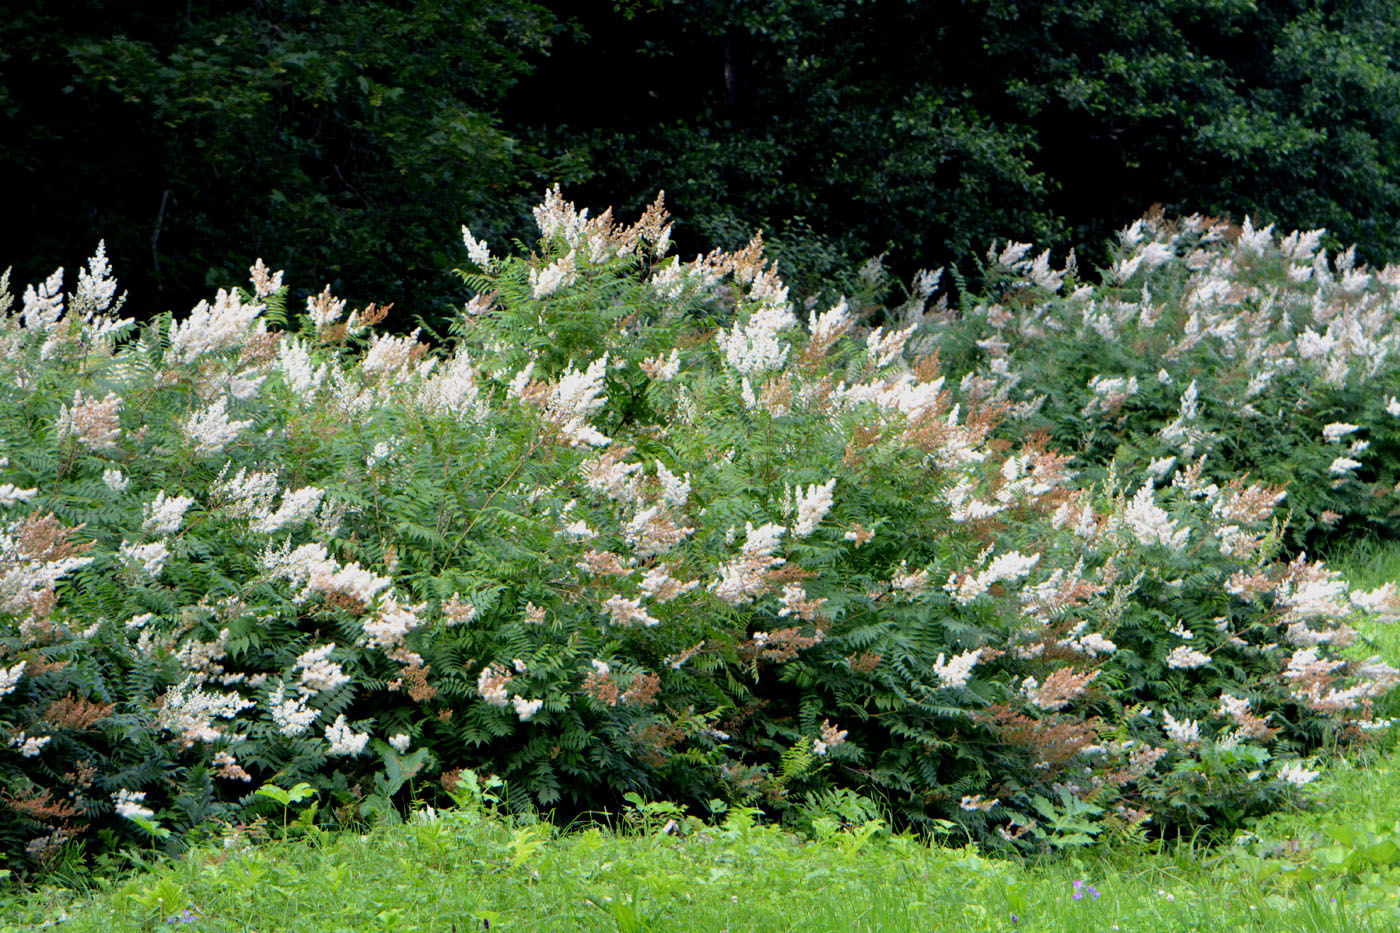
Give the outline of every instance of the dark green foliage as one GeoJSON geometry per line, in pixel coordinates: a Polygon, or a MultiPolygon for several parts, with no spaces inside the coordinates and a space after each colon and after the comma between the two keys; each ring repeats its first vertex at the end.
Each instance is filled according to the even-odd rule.
{"type": "Polygon", "coordinates": [[[562,41],[512,96],[511,118],[536,128],[533,141],[561,161],[561,178],[589,201],[626,194],[623,206],[637,210],[661,186],[688,224],[680,234],[684,254],[711,242],[736,247],[760,224],[805,292],[827,287],[866,257],[887,251],[901,273],[962,259],[996,238],[1032,239],[1100,259],[1099,244],[1115,225],[1159,202],[1172,212],[1207,211],[1295,226],[1321,224],[1377,262],[1400,256],[1397,234],[1397,8],[1395,2],[1277,3],[1159,0],[940,3],[929,0],[816,0],[755,4],[718,0],[658,0],[642,4],[553,4],[560,16],[574,19],[584,31],[562,41]],[[609,94],[570,77],[593,71],[607,61],[609,94]]]}
{"type": "Polygon", "coordinates": [[[899,274],[962,260],[994,239],[1032,239],[1100,261],[1105,234],[1152,204],[1292,226],[1325,225],[1336,242],[1357,242],[1372,263],[1400,257],[1399,119],[1400,9],[1394,1],[1062,0],[1043,2],[900,0],[646,0],[434,0],[428,3],[284,2],[188,4],[183,10],[143,2],[67,4],[37,0],[0,22],[0,178],[15,195],[0,248],[30,280],[66,263],[99,229],[147,315],[184,307],[261,256],[277,256],[299,288],[293,306],[326,282],[355,302],[395,302],[391,326],[406,331],[418,317],[441,328],[456,298],[444,271],[461,260],[454,233],[462,222],[496,245],[530,237],[527,207],[548,182],[563,181],[586,203],[638,210],[663,188],[686,221],[675,232],[681,253],[740,245],[760,226],[799,292],[858,293],[860,261],[884,253],[899,274]]]}
{"type": "Polygon", "coordinates": [[[175,6],[144,3],[30,4],[0,24],[0,149],[8,190],[25,194],[3,250],[32,278],[71,261],[73,225],[102,230],[147,315],[174,307],[183,311],[214,286],[238,279],[257,256],[275,256],[314,293],[326,282],[363,304],[371,298],[397,303],[397,322],[445,315],[454,296],[446,272],[458,258],[451,245],[463,221],[492,236],[512,230],[538,187],[529,168],[537,158],[519,146],[493,113],[502,95],[547,47],[553,19],[529,0],[435,0],[429,3],[269,2],[175,6]]]}

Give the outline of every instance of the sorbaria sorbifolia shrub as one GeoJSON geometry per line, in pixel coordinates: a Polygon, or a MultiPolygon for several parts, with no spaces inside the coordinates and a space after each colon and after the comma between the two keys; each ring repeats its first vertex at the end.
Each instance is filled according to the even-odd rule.
{"type": "Polygon", "coordinates": [[[0,846],[14,865],[144,838],[146,831],[248,819],[259,783],[307,781],[323,792],[323,814],[379,814],[468,768],[501,774],[518,802],[567,812],[614,806],[630,791],[704,808],[712,799],[759,807],[799,823],[877,801],[904,822],[1028,849],[1080,842],[1107,827],[1223,827],[1295,795],[1313,751],[1378,727],[1372,705],[1398,678],[1383,662],[1342,659],[1354,611],[1396,612],[1394,589],[1356,594],[1320,563],[1278,560],[1280,486],[1209,479],[1196,457],[1173,476],[1140,468],[1084,484],[1043,434],[1012,442],[993,435],[1016,406],[940,365],[920,330],[932,275],[889,327],[867,330],[842,300],[798,317],[759,243],[682,262],[667,255],[668,225],[659,201],[632,227],[577,211],[554,190],[541,207],[538,255],[500,258],[466,232],[472,297],[445,346],[374,332],[377,308],[352,311],[324,292],[291,324],[279,276],[255,266],[250,288],[139,329],[120,319],[101,250],[65,296],[60,273],[6,305],[0,337],[1,577],[0,582],[0,846]]]}
{"type": "Polygon", "coordinates": [[[1004,400],[1015,417],[1003,427],[1015,436],[1048,430],[1057,449],[1073,455],[1082,481],[1101,480],[1114,457],[1123,472],[1149,472],[1159,483],[1204,462],[1204,475],[1222,485],[1238,474],[1288,488],[1286,542],[1294,553],[1355,534],[1400,536],[1400,266],[1375,271],[1357,265],[1351,248],[1329,259],[1321,230],[1275,236],[1270,228],[1238,227],[1199,215],[1176,220],[1150,215],[1120,231],[1112,264],[1094,286],[1079,279],[1073,258],[1060,271],[1022,242],[992,248],[983,265],[991,285],[986,296],[967,300],[959,315],[944,315],[932,340],[962,376],[961,388],[979,398],[1004,400]]]}

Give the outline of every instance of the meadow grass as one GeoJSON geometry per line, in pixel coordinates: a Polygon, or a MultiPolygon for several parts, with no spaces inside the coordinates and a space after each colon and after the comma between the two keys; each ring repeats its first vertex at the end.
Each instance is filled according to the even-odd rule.
{"type": "MultiPolygon", "coordinates": [[[[738,810],[718,825],[669,818],[664,808],[636,814],[632,824],[561,831],[543,821],[510,817],[477,806],[415,814],[403,825],[380,825],[366,833],[309,831],[280,839],[230,835],[196,846],[178,861],[150,860],[133,874],[80,877],[0,899],[0,932],[44,927],[75,931],[146,930],[178,926],[209,931],[340,930],[861,930],[1078,931],[1393,930],[1400,926],[1400,749],[1389,735],[1365,749],[1331,759],[1306,808],[1271,814],[1230,843],[1215,847],[1120,838],[1037,862],[986,858],[971,847],[931,846],[909,835],[891,835],[878,821],[815,840],[756,822],[752,813],[738,810]]],[[[1400,546],[1362,542],[1333,556],[1354,585],[1368,588],[1400,577],[1400,546]]],[[[1400,663],[1400,627],[1372,624],[1354,650],[1400,663]]],[[[285,835],[276,827],[262,827],[261,835],[285,835]]]]}
{"type": "Polygon", "coordinates": [[[1333,878],[1289,887],[1261,882],[1247,860],[1182,849],[1168,855],[1109,851],[1037,865],[983,858],[973,850],[926,846],[907,836],[873,838],[856,829],[816,842],[742,819],[680,837],[658,833],[621,834],[596,828],[558,836],[545,824],[521,825],[457,813],[360,834],[348,832],[240,848],[200,847],[184,858],[115,884],[99,883],[82,897],[50,888],[18,907],[10,922],[33,925],[60,919],[63,930],[151,929],[174,924],[209,930],[563,930],[1101,930],[1392,930],[1396,912],[1349,901],[1352,886],[1333,878]]]}

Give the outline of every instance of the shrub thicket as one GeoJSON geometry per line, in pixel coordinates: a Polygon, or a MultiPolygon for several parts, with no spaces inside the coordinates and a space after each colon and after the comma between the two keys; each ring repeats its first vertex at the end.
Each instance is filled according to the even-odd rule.
{"type": "Polygon", "coordinates": [[[353,312],[324,292],[291,322],[281,281],[258,263],[248,292],[223,292],[182,320],[122,321],[101,250],[66,297],[58,275],[0,309],[4,533],[0,538],[0,852],[30,862],[254,812],[258,783],[308,781],[338,818],[378,814],[468,767],[504,776],[518,804],[573,811],[616,805],[625,794],[763,806],[799,824],[866,812],[877,801],[911,824],[1033,849],[1082,843],[1107,828],[1228,827],[1295,794],[1313,750],[1377,727],[1372,703],[1397,682],[1391,667],[1337,657],[1356,607],[1396,612],[1394,588],[1355,594],[1321,563],[1280,560],[1277,486],[1208,479],[1197,461],[1162,489],[1140,468],[1083,483],[1043,435],[1008,441],[993,436],[1009,405],[981,382],[946,375],[920,329],[934,277],[883,328],[865,329],[844,300],[799,322],[759,243],[683,263],[666,255],[670,228],[659,201],[632,227],[577,212],[555,190],[538,209],[539,255],[499,258],[464,230],[474,294],[444,347],[373,332],[376,308],[353,312]]]}
{"type": "Polygon", "coordinates": [[[1152,474],[1161,483],[1196,464],[1221,485],[1241,474],[1288,489],[1289,545],[1314,548],[1340,536],[1400,534],[1400,370],[1395,360],[1400,334],[1400,266],[1371,270],[1357,264],[1352,249],[1329,260],[1320,230],[1275,237],[1270,228],[1239,227],[1197,216],[1175,221],[1152,214],[1120,232],[1111,266],[1091,285],[1077,277],[1072,259],[1065,270],[1051,269],[1048,256],[1016,242],[988,252],[985,267],[991,285],[986,296],[966,302],[957,316],[944,316],[936,340],[949,364],[967,373],[961,386],[978,397],[1009,402],[1016,416],[1008,424],[1013,435],[1049,431],[1055,448],[1074,454],[1087,479],[1101,481],[1116,457],[1120,471],[1152,474]]]}

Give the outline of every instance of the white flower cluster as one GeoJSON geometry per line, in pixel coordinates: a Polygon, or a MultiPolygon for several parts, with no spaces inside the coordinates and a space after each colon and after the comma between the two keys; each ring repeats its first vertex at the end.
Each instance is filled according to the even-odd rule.
{"type": "Polygon", "coordinates": [[[146,797],[146,792],[135,792],[125,789],[120,789],[112,795],[116,813],[121,816],[128,819],[134,819],[138,818],[149,821],[154,819],[156,813],[144,804],[146,797]]]}
{"type": "Polygon", "coordinates": [[[119,414],[123,400],[114,393],[109,393],[101,400],[85,397],[81,391],[75,391],[72,408],[62,404],[56,424],[56,433],[59,440],[72,437],[84,447],[95,452],[115,450],[122,432],[119,414]]]}
{"type": "Polygon", "coordinates": [[[27,286],[23,299],[24,304],[21,316],[21,324],[25,329],[40,332],[46,332],[52,329],[62,316],[63,312],[62,288],[64,272],[61,266],[44,281],[37,289],[32,285],[27,286]]]}
{"type": "Polygon", "coordinates": [[[21,661],[8,668],[0,667],[0,697],[4,697],[16,689],[20,678],[27,667],[28,661],[21,661]]]}
{"type": "Polygon", "coordinates": [[[139,545],[125,542],[120,546],[119,554],[128,564],[139,566],[142,571],[153,578],[158,577],[171,554],[164,540],[139,545]]]}
{"type": "Polygon", "coordinates": [[[1163,731],[1168,739],[1186,745],[1198,744],[1201,740],[1199,723],[1194,720],[1186,719],[1179,721],[1173,717],[1169,711],[1163,709],[1163,731]]]}
{"type": "Polygon", "coordinates": [[[11,738],[10,746],[17,749],[19,754],[23,757],[30,758],[37,757],[45,746],[51,741],[52,736],[30,736],[21,730],[11,738]]]}
{"type": "Polygon", "coordinates": [[[1080,413],[1082,417],[1087,417],[1097,411],[1101,411],[1110,416],[1115,415],[1128,398],[1138,393],[1139,385],[1136,376],[1128,377],[1108,377],[1097,375],[1090,379],[1087,386],[1091,393],[1091,399],[1083,408],[1080,413]]]}
{"type": "Polygon", "coordinates": [[[796,520],[793,526],[792,533],[795,538],[805,538],[813,532],[833,506],[833,498],[836,479],[832,478],[822,485],[810,484],[804,492],[799,485],[796,492],[796,520]]]}
{"type": "Polygon", "coordinates": [[[945,662],[945,654],[940,652],[933,665],[933,672],[938,678],[941,686],[949,689],[966,687],[973,669],[981,658],[982,648],[964,652],[945,662]]]}
{"type": "Polygon", "coordinates": [[[1278,587],[1277,598],[1280,607],[1286,610],[1284,619],[1289,622],[1313,619],[1330,619],[1345,615],[1351,598],[1346,582],[1339,574],[1319,565],[1315,565],[1306,572],[1278,587]]]}
{"type": "Polygon", "coordinates": [[[227,475],[231,463],[226,463],[210,489],[210,497],[212,501],[221,505],[226,513],[235,517],[253,519],[269,514],[271,510],[271,504],[279,489],[279,482],[274,472],[251,471],[241,467],[232,477],[227,475]]]}
{"type": "Polygon", "coordinates": [[[1334,422],[1324,426],[1323,433],[1324,441],[1328,443],[1339,443],[1342,438],[1359,430],[1359,425],[1339,422],[1334,422]]]}
{"type": "Polygon", "coordinates": [[[331,756],[344,756],[351,757],[358,756],[363,750],[369,738],[368,733],[357,733],[352,730],[347,722],[344,714],[340,714],[335,721],[325,729],[325,737],[330,746],[327,753],[331,756]]]}
{"type": "Polygon", "coordinates": [[[916,598],[926,592],[930,574],[927,569],[920,569],[911,573],[907,568],[907,561],[901,561],[899,568],[892,576],[890,583],[891,589],[901,592],[910,598],[916,598]]]}
{"type": "Polygon", "coordinates": [[[1119,282],[1127,282],[1139,269],[1150,270],[1159,267],[1172,258],[1173,249],[1167,244],[1156,241],[1141,242],[1140,220],[1125,230],[1120,232],[1120,241],[1125,247],[1134,246],[1132,252],[1118,260],[1112,268],[1112,277],[1119,282]]]}
{"type": "Polygon", "coordinates": [[[1344,477],[1350,476],[1355,470],[1359,469],[1362,465],[1359,461],[1346,456],[1342,456],[1334,459],[1329,468],[1330,475],[1344,477]]]}
{"type": "Polygon", "coordinates": [[[314,325],[318,334],[323,334],[337,322],[344,312],[346,304],[345,300],[338,300],[330,293],[330,286],[326,285],[323,292],[308,297],[306,303],[306,312],[314,325]]]}
{"type": "Polygon", "coordinates": [[[809,336],[809,353],[818,356],[825,354],[842,336],[850,331],[854,324],[854,319],[850,313],[846,298],[842,296],[835,306],[819,315],[815,310],[810,312],[808,324],[809,336]]]}
{"type": "Polygon", "coordinates": [[[532,268],[528,273],[533,296],[537,299],[542,299],[573,283],[576,279],[576,251],[572,250],[542,270],[532,268]]]}
{"type": "Polygon", "coordinates": [[[116,468],[109,468],[103,470],[103,479],[104,483],[112,491],[119,494],[125,492],[129,485],[129,478],[124,475],[120,469],[116,468]]]}
{"type": "Polygon", "coordinates": [[[1166,658],[1167,666],[1174,669],[1193,669],[1202,667],[1210,663],[1210,657],[1183,644],[1173,649],[1166,658]]]}
{"type": "Polygon", "coordinates": [[[1320,776],[1321,772],[1316,770],[1310,770],[1304,767],[1301,762],[1293,761],[1280,768],[1278,774],[1280,779],[1294,786],[1304,786],[1310,783],[1320,776]]]}
{"type": "Polygon", "coordinates": [[[476,371],[469,356],[464,351],[453,354],[439,370],[423,382],[418,394],[418,403],[427,412],[459,419],[480,420],[484,412],[479,405],[480,390],[476,371]]]}
{"type": "Polygon", "coordinates": [[[262,557],[263,566],[272,574],[287,580],[294,586],[301,586],[303,590],[295,597],[298,603],[305,601],[315,594],[341,594],[352,598],[367,606],[373,604],[376,596],[392,584],[392,580],[362,568],[357,561],[343,567],[328,554],[323,544],[309,543],[292,550],[287,546],[280,550],[268,546],[262,557]]]}
{"type": "Polygon", "coordinates": [[[282,289],[284,273],[282,269],[272,274],[259,256],[250,270],[250,281],[254,287],[254,294],[259,299],[267,297],[282,289]]]}
{"type": "Polygon", "coordinates": [[[1222,692],[1220,698],[1221,703],[1220,713],[1237,721],[1250,712],[1251,702],[1248,698],[1241,698],[1222,692]]]}
{"type": "Polygon", "coordinates": [[[319,716],[319,711],[306,705],[310,693],[305,689],[300,689],[296,695],[289,698],[286,694],[285,685],[279,684],[278,688],[270,693],[268,701],[269,712],[282,735],[292,737],[303,734],[319,716]]]}
{"type": "Polygon", "coordinates": [[[250,524],[250,530],[259,533],[270,534],[291,526],[298,525],[312,518],[321,504],[325,494],[323,489],[308,486],[284,493],[281,504],[276,512],[256,518],[250,524]]]}
{"type": "Polygon", "coordinates": [[[1165,442],[1179,449],[1183,457],[1188,458],[1194,457],[1198,446],[1214,440],[1215,436],[1199,426],[1199,410],[1198,406],[1199,392],[1196,379],[1192,381],[1180,398],[1180,406],[1177,418],[1158,431],[1158,436],[1165,442]]]}
{"type": "Polygon", "coordinates": [[[344,673],[340,664],[329,660],[329,656],[337,647],[333,644],[328,644],[308,650],[298,657],[292,672],[301,671],[300,685],[314,692],[322,692],[330,690],[349,682],[350,678],[344,673]]]}
{"type": "Polygon", "coordinates": [[[1371,590],[1354,590],[1348,595],[1352,604],[1374,615],[1381,621],[1392,621],[1400,617],[1400,592],[1393,581],[1371,590]]]}
{"type": "Polygon", "coordinates": [[[503,707],[508,703],[508,687],[513,678],[512,674],[493,663],[483,668],[478,677],[478,693],[487,703],[494,706],[503,707]]]}
{"type": "Polygon", "coordinates": [[[1137,541],[1144,545],[1160,545],[1174,551],[1179,551],[1185,546],[1190,534],[1190,528],[1180,528],[1167,512],[1156,504],[1152,483],[1145,483],[1122,513],[1121,520],[1137,541]]]}
{"type": "Polygon", "coordinates": [[[663,462],[658,459],[655,463],[657,470],[657,477],[662,487],[662,500],[666,505],[679,508],[685,506],[689,499],[691,491],[691,474],[687,472],[682,476],[678,476],[670,471],[663,462]]]}
{"type": "Polygon", "coordinates": [[[551,389],[546,409],[551,420],[558,424],[572,446],[606,446],[610,440],[587,423],[587,419],[606,404],[607,398],[602,391],[609,358],[607,353],[593,362],[581,373],[570,367],[551,389]]]}
{"type": "Polygon", "coordinates": [[[665,603],[699,587],[700,580],[693,580],[687,583],[682,583],[671,576],[665,565],[659,565],[646,571],[640,584],[641,591],[655,603],[665,603]]]}
{"type": "MultiPolygon", "coordinates": [[[[544,701],[540,699],[528,699],[518,694],[510,696],[509,687],[515,676],[499,665],[492,663],[483,668],[478,677],[478,694],[490,705],[500,707],[512,705],[519,720],[523,722],[532,720],[543,706],[544,701]]],[[[516,661],[517,671],[524,667],[523,663],[516,661]]],[[[604,664],[601,670],[606,675],[608,667],[604,664]]],[[[602,662],[594,661],[595,667],[602,662]]]]}
{"type": "Polygon", "coordinates": [[[621,596],[612,596],[604,602],[603,606],[609,612],[611,625],[618,627],[629,627],[639,625],[646,627],[656,627],[660,621],[647,613],[640,603],[640,599],[628,599],[621,596]]]}
{"type": "Polygon", "coordinates": [[[778,340],[778,335],[796,325],[797,321],[785,299],[786,288],[779,290],[780,297],[768,296],[774,300],[765,300],[749,316],[747,322],[738,322],[729,330],[720,332],[716,339],[729,365],[743,376],[751,376],[782,367],[787,359],[788,347],[778,340]]]}
{"type": "Polygon", "coordinates": [[[657,356],[648,358],[642,361],[640,366],[649,377],[659,382],[669,382],[676,378],[680,369],[679,349],[673,349],[668,357],[657,356]]]}
{"type": "Polygon", "coordinates": [[[578,243],[587,224],[587,209],[576,211],[573,204],[563,200],[561,187],[557,184],[545,191],[544,201],[532,210],[543,239],[550,240],[556,237],[561,237],[571,245],[578,243]]]}
{"type": "Polygon", "coordinates": [[[253,424],[253,420],[231,421],[227,411],[228,398],[222,397],[212,405],[192,413],[184,423],[183,428],[186,437],[194,443],[194,452],[198,455],[219,454],[248,427],[253,424]]]}
{"type": "Polygon", "coordinates": [[[992,585],[1002,582],[1012,582],[1026,577],[1042,558],[1040,554],[1026,555],[1016,550],[996,557],[986,568],[975,574],[967,573],[952,573],[944,588],[959,604],[966,605],[986,593],[992,585]]]}
{"type": "Polygon", "coordinates": [[[236,291],[230,292],[220,289],[212,307],[205,301],[201,300],[185,320],[172,323],[170,333],[171,350],[176,359],[186,364],[191,363],[203,355],[243,345],[253,330],[262,330],[263,324],[257,317],[263,310],[263,305],[242,303],[236,291]]]}
{"type": "Polygon", "coordinates": [[[325,381],[329,372],[329,364],[322,362],[319,366],[314,364],[309,347],[305,341],[295,338],[283,337],[278,348],[278,366],[287,385],[297,397],[308,400],[325,381]]]}
{"type": "Polygon", "coordinates": [[[969,478],[963,477],[944,492],[943,498],[950,508],[950,517],[957,522],[979,521],[995,515],[1008,507],[1007,503],[986,501],[974,495],[975,485],[969,478]]]}
{"type": "Polygon", "coordinates": [[[184,745],[190,745],[197,741],[208,743],[224,738],[224,733],[212,723],[215,718],[231,718],[243,709],[255,705],[254,701],[249,700],[234,692],[222,693],[208,692],[196,686],[196,676],[192,674],[179,684],[168,689],[162,706],[157,716],[157,721],[161,728],[179,735],[184,745]]]}
{"type": "MultiPolygon", "coordinates": [[[[32,550],[24,546],[24,523],[11,523],[0,531],[0,611],[19,615],[35,612],[47,614],[46,606],[51,608],[52,588],[61,577],[92,562],[92,557],[65,557],[54,559],[34,559],[32,550]]],[[[22,633],[25,629],[25,622],[19,626],[22,633]]]]}
{"type": "Polygon", "coordinates": [[[1115,653],[1118,649],[1115,643],[1097,631],[1062,640],[1060,643],[1062,647],[1093,657],[1115,653]]]}
{"type": "Polygon", "coordinates": [[[186,512],[194,503],[194,498],[186,496],[169,497],[164,491],[159,491],[153,501],[143,506],[143,518],[142,531],[148,534],[160,536],[173,534],[180,529],[186,512]]]}
{"type": "Polygon", "coordinates": [[[391,376],[401,371],[410,364],[416,353],[421,353],[424,348],[417,340],[422,328],[418,328],[408,335],[398,336],[383,334],[373,334],[371,344],[360,365],[360,369],[363,373],[379,376],[391,376]]]}
{"type": "Polygon", "coordinates": [[[902,355],[909,338],[916,329],[916,325],[885,334],[882,327],[876,327],[868,334],[866,339],[868,360],[874,368],[881,369],[889,365],[902,355]]]}
{"type": "Polygon", "coordinates": [[[531,720],[542,707],[544,702],[542,699],[527,699],[519,695],[514,695],[511,701],[519,720],[523,722],[531,720]]]}
{"type": "Polygon", "coordinates": [[[744,604],[768,591],[770,585],[765,576],[766,571],[783,563],[783,559],[772,554],[778,547],[786,528],[773,522],[756,528],[750,523],[746,523],[746,542],[742,545],[740,556],[724,563],[718,568],[720,579],[710,584],[709,589],[728,604],[735,606],[744,604]]]}
{"type": "Polygon", "coordinates": [[[407,633],[424,624],[420,614],[425,607],[424,603],[413,605],[403,603],[391,592],[382,600],[375,617],[362,623],[366,645],[383,651],[391,657],[409,663],[421,663],[421,658],[404,648],[407,633]]]}
{"type": "Polygon", "coordinates": [[[461,228],[462,238],[470,259],[473,263],[483,270],[489,268],[492,258],[487,243],[483,240],[478,241],[464,224],[461,228]]]}
{"type": "Polygon", "coordinates": [[[210,641],[206,641],[193,637],[186,640],[174,653],[182,668],[189,672],[195,684],[204,684],[214,677],[224,675],[225,667],[219,662],[226,657],[230,631],[227,627],[220,630],[216,638],[210,641]]]}
{"type": "Polygon", "coordinates": [[[22,501],[29,501],[37,495],[39,489],[35,488],[22,489],[10,484],[0,484],[0,506],[8,508],[22,501]]]}

